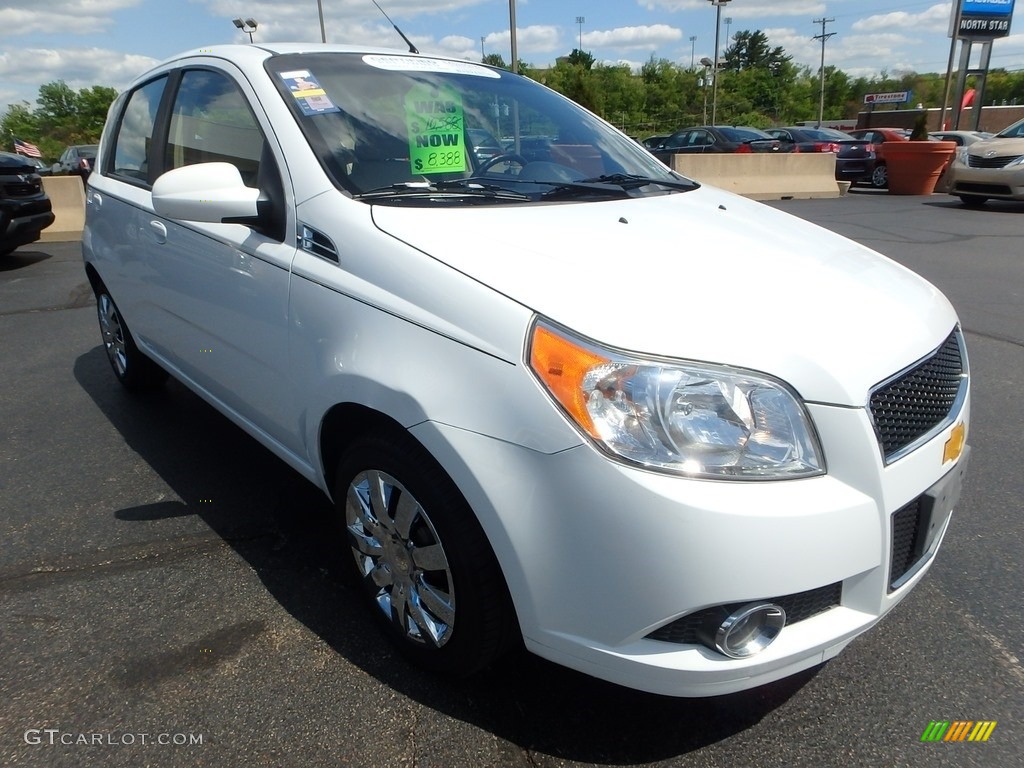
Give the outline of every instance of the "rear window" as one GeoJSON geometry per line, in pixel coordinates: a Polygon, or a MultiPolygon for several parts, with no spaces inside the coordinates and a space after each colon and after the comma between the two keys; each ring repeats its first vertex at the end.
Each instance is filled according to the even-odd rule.
{"type": "Polygon", "coordinates": [[[721,129],[721,132],[728,140],[736,142],[742,142],[760,140],[773,140],[773,137],[757,129],[741,127],[731,127],[721,129]]]}

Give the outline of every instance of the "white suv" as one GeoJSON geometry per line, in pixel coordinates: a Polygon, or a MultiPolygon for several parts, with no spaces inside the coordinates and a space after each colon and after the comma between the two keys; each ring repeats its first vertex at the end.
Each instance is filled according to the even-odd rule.
{"type": "Polygon", "coordinates": [[[751,688],[823,662],[894,607],[923,576],[947,529],[967,462],[968,365],[956,313],[935,287],[873,251],[754,202],[684,179],[602,120],[527,78],[473,63],[383,50],[285,44],[203,48],[164,62],[125,90],[112,107],[88,190],[84,252],[105,346],[117,378],[130,389],[157,385],[170,372],[335,500],[342,547],[386,632],[408,655],[431,668],[468,674],[516,643],[548,659],[627,686],[671,695],[702,696],[751,688]],[[502,139],[504,153],[483,160],[468,137],[477,130],[502,139]]]}

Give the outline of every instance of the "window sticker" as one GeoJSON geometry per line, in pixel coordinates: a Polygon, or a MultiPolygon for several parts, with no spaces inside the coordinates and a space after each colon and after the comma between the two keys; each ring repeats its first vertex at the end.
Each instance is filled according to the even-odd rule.
{"type": "Polygon", "coordinates": [[[501,74],[489,68],[468,62],[463,62],[412,56],[376,55],[363,55],[363,61],[368,65],[380,69],[395,71],[447,73],[501,79],[501,74]]]}
{"type": "Polygon", "coordinates": [[[283,82],[295,98],[297,104],[305,116],[341,111],[329,98],[315,77],[307,70],[280,72],[283,82]]]}
{"type": "Polygon", "coordinates": [[[464,138],[464,113],[461,97],[454,89],[427,85],[417,85],[408,92],[405,99],[406,116],[409,139],[411,169],[414,174],[429,174],[465,171],[467,167],[464,138]]]}

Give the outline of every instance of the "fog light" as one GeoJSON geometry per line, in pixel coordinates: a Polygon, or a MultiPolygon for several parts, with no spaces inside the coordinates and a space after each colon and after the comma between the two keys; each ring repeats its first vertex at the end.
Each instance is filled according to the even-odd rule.
{"type": "Polygon", "coordinates": [[[716,626],[712,624],[699,634],[703,644],[731,658],[747,658],[760,652],[773,642],[785,625],[786,613],[782,607],[771,603],[748,603],[737,608],[730,613],[716,626]]]}

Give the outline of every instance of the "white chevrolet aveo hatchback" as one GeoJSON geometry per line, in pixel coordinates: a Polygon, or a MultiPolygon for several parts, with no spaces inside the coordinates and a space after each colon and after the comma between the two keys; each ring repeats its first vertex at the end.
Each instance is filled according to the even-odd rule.
{"type": "Polygon", "coordinates": [[[113,103],[88,191],[83,258],[97,301],[103,342],[117,379],[134,390],[177,378],[334,499],[339,542],[386,634],[419,664],[458,674],[476,671],[519,643],[544,658],[637,689],[682,696],[715,695],[761,685],[828,660],[904,598],[925,573],[946,531],[967,464],[968,362],[956,313],[935,287],[879,254],[762,205],[686,180],[592,114],[525,77],[463,61],[339,46],[255,45],[195,50],[163,63],[136,81],[113,103]]]}

